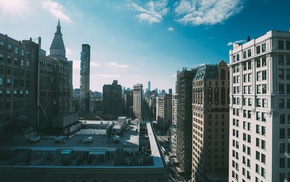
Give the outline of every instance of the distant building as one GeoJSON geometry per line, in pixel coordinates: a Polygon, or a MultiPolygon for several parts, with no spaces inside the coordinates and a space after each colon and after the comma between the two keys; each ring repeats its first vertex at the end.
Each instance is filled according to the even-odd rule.
{"type": "Polygon", "coordinates": [[[142,108],[143,92],[143,85],[141,84],[136,84],[135,86],[134,84],[133,95],[133,110],[135,117],[139,118],[140,120],[142,117],[142,108]]]}
{"type": "Polygon", "coordinates": [[[123,97],[123,112],[127,117],[132,118],[133,112],[132,108],[133,106],[133,91],[131,90],[124,90],[122,97],[123,97]]]}
{"type": "Polygon", "coordinates": [[[229,129],[229,79],[228,77],[229,69],[227,65],[223,60],[218,64],[213,65],[207,64],[198,68],[192,83],[192,116],[193,120],[192,133],[192,177],[193,181],[200,182],[207,181],[208,178],[214,179],[213,174],[217,176],[223,176],[226,182],[227,182],[228,172],[228,157],[229,149],[228,151],[229,143],[228,137],[229,129]]]}
{"type": "Polygon", "coordinates": [[[159,126],[162,128],[168,130],[172,123],[172,95],[170,94],[163,94],[165,95],[160,95],[156,97],[156,120],[159,126]]]}
{"type": "Polygon", "coordinates": [[[196,73],[196,69],[191,70],[189,71],[184,68],[183,70],[177,73],[176,89],[177,97],[177,123],[176,127],[177,133],[177,144],[178,146],[176,152],[177,159],[179,163],[179,173],[182,174],[185,180],[190,180],[192,171],[192,81],[196,73]]]}
{"type": "Polygon", "coordinates": [[[118,81],[116,80],[115,79],[111,85],[104,85],[103,88],[103,116],[104,118],[112,120],[112,119],[116,119],[120,116],[123,115],[122,108],[122,86],[118,84],[118,81]]]}
{"type": "Polygon", "coordinates": [[[80,71],[80,116],[89,116],[90,110],[90,45],[86,44],[82,44],[81,60],[80,71]]]}
{"type": "Polygon", "coordinates": [[[234,44],[233,49],[229,51],[230,67],[230,135],[229,176],[229,181],[290,181],[290,174],[289,170],[290,160],[289,156],[290,148],[289,140],[290,136],[290,81],[290,32],[276,31],[272,30],[257,38],[250,40],[242,45],[234,44]]]}
{"type": "Polygon", "coordinates": [[[151,91],[147,91],[144,95],[144,100],[147,105],[148,108],[150,112],[150,114],[152,114],[153,119],[152,117],[151,119],[153,120],[154,117],[154,121],[156,118],[156,98],[158,95],[157,90],[153,90],[151,91]]]}

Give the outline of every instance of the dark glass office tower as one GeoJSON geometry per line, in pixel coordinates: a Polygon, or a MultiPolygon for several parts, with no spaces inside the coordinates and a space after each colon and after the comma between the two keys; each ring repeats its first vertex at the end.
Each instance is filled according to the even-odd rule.
{"type": "Polygon", "coordinates": [[[82,44],[81,60],[80,79],[80,116],[88,116],[90,112],[90,45],[86,44],[82,44]]]}

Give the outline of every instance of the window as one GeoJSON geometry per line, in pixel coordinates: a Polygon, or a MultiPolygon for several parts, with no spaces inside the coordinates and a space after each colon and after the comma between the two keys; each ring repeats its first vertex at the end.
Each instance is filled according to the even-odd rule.
{"type": "Polygon", "coordinates": [[[285,143],[280,143],[279,146],[279,151],[280,153],[284,153],[286,151],[285,148],[285,143]]]}
{"type": "Polygon", "coordinates": [[[251,49],[249,49],[248,52],[248,57],[251,57],[251,49]]]}
{"type": "Polygon", "coordinates": [[[284,65],[284,55],[279,55],[278,58],[278,64],[282,66],[284,65]]]}
{"type": "MultiPolygon", "coordinates": [[[[286,41],[286,49],[289,50],[290,50],[290,41],[286,41]]],[[[0,43],[1,43],[1,42],[0,41],[0,43]]]]}
{"type": "Polygon", "coordinates": [[[8,44],[8,51],[11,52],[12,52],[12,45],[10,44],[8,44]]]}
{"type": "Polygon", "coordinates": [[[279,99],[278,104],[279,109],[283,109],[284,107],[284,99],[279,99]]]}
{"type": "Polygon", "coordinates": [[[260,52],[260,45],[256,47],[256,54],[259,54],[260,52]]]}
{"type": "Polygon", "coordinates": [[[262,86],[261,85],[257,85],[257,92],[256,90],[257,94],[261,94],[261,90],[262,86]]]}
{"type": "Polygon", "coordinates": [[[246,51],[244,51],[243,54],[243,59],[247,58],[246,57],[246,51]]]}
{"type": "Polygon", "coordinates": [[[266,163],[266,156],[263,154],[261,154],[261,161],[262,163],[266,163]]]}
{"type": "Polygon", "coordinates": [[[267,86],[268,85],[264,84],[262,86],[262,94],[266,94],[267,92],[267,86]]]}
{"type": "Polygon", "coordinates": [[[267,108],[268,107],[267,104],[267,100],[266,99],[262,99],[262,106],[263,108],[267,108]]]}
{"type": "Polygon", "coordinates": [[[284,69],[278,69],[278,79],[282,80],[283,78],[284,80],[284,69]]]}
{"type": "Polygon", "coordinates": [[[259,175],[260,171],[259,169],[260,169],[259,165],[256,164],[255,170],[257,174],[258,173],[259,175]]]}
{"type": "Polygon", "coordinates": [[[24,49],[21,49],[21,56],[24,56],[25,54],[25,53],[24,49]]]}
{"type": "Polygon", "coordinates": [[[265,150],[266,148],[266,141],[265,140],[261,140],[261,148],[265,150]]]}
{"type": "Polygon", "coordinates": [[[256,133],[259,134],[260,134],[260,125],[256,125],[256,133]]]}
{"type": "Polygon", "coordinates": [[[266,127],[264,126],[262,126],[262,133],[260,134],[265,135],[266,135],[266,127]]]}
{"type": "Polygon", "coordinates": [[[278,88],[279,94],[284,94],[284,84],[278,84],[278,88]]]}
{"type": "Polygon", "coordinates": [[[11,96],[11,91],[9,90],[6,91],[6,96],[9,97],[11,96]]]}
{"type": "Polygon", "coordinates": [[[11,79],[9,78],[7,78],[6,83],[7,86],[10,86],[11,84],[11,79]]]}
{"type": "Polygon", "coordinates": [[[3,84],[3,79],[4,78],[0,77],[0,86],[4,85],[3,84]]]}
{"type": "Polygon", "coordinates": [[[260,59],[256,59],[256,66],[257,68],[261,67],[260,59]]]}
{"type": "Polygon", "coordinates": [[[280,117],[279,121],[281,121],[278,123],[282,124],[285,124],[285,118],[286,120],[285,114],[280,114],[280,115],[279,119],[280,117]]]}
{"type": "Polygon", "coordinates": [[[283,48],[284,50],[284,41],[283,40],[279,40],[278,43],[278,49],[282,50],[283,48]]]}
{"type": "Polygon", "coordinates": [[[248,66],[248,70],[251,70],[251,61],[249,61],[247,62],[248,66]]]}
{"type": "Polygon", "coordinates": [[[261,72],[257,72],[257,81],[261,81],[262,75],[262,73],[261,72]]]}
{"type": "Polygon", "coordinates": [[[4,56],[1,52],[0,55],[0,61],[4,61],[4,56]]]}
{"type": "Polygon", "coordinates": [[[266,62],[266,57],[262,57],[262,67],[265,67],[267,65],[266,62]]]}
{"type": "MultiPolygon", "coordinates": [[[[267,80],[267,71],[262,71],[262,80],[267,80]]],[[[290,70],[289,73],[290,74],[290,70]]],[[[289,75],[289,76],[290,76],[290,75],[289,75]]]]}
{"type": "Polygon", "coordinates": [[[18,47],[15,47],[15,52],[14,50],[15,54],[18,54],[19,50],[18,47]]]}
{"type": "Polygon", "coordinates": [[[10,63],[11,63],[12,58],[10,57],[12,56],[7,56],[7,62],[10,63]]]}
{"type": "Polygon", "coordinates": [[[259,147],[260,145],[260,139],[258,138],[256,138],[256,146],[259,147]]]}
{"type": "Polygon", "coordinates": [[[266,50],[266,43],[263,43],[262,46],[262,52],[265,52],[266,50]]]}

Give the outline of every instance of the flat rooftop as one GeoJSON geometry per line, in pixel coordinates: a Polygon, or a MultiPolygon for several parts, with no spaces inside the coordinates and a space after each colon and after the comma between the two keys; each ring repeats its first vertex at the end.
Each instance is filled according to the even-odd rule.
{"type": "Polygon", "coordinates": [[[146,135],[144,132],[140,133],[140,122],[131,122],[120,136],[119,142],[115,142],[112,138],[107,136],[105,124],[108,126],[116,121],[81,121],[84,127],[74,134],[70,136],[57,137],[60,138],[64,138],[63,140],[56,142],[56,136],[42,136],[38,142],[30,142],[23,136],[15,136],[12,143],[8,145],[0,147],[0,166],[72,166],[79,166],[111,167],[118,166],[127,165],[152,167],[162,168],[164,167],[150,122],[145,123],[147,130],[146,135]],[[92,142],[83,142],[87,137],[92,137],[92,142]],[[142,150],[147,147],[151,150],[142,150]],[[139,146],[141,142],[143,146],[139,146]],[[133,156],[132,152],[136,152],[133,156]],[[118,163],[115,161],[121,161],[118,163]]]}

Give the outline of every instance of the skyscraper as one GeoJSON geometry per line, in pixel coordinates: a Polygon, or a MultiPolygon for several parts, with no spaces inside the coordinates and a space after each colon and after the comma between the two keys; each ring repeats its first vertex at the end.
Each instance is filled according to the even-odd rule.
{"type": "Polygon", "coordinates": [[[192,81],[195,75],[196,69],[188,71],[185,67],[183,70],[177,73],[176,89],[177,97],[177,127],[176,125],[177,131],[177,142],[178,146],[176,152],[177,159],[179,163],[181,172],[186,180],[190,180],[192,171],[192,81]]]}
{"type": "Polygon", "coordinates": [[[229,181],[253,181],[257,182],[268,181],[290,181],[290,160],[289,156],[290,148],[289,140],[290,136],[290,58],[290,32],[274,31],[268,31],[267,33],[255,39],[250,40],[243,44],[234,44],[233,49],[229,51],[230,63],[230,129],[229,139],[230,143],[229,166],[229,181]]]}
{"type": "Polygon", "coordinates": [[[81,60],[80,81],[80,116],[88,116],[90,112],[90,45],[86,44],[82,44],[81,60]]]}
{"type": "Polygon", "coordinates": [[[228,147],[229,113],[229,80],[228,76],[229,69],[227,65],[223,60],[218,64],[211,65],[207,64],[198,68],[192,83],[192,116],[193,120],[192,133],[192,175],[193,181],[198,182],[207,181],[207,178],[213,178],[216,176],[227,178],[228,174],[228,147]]]}

